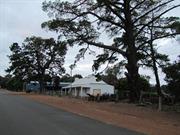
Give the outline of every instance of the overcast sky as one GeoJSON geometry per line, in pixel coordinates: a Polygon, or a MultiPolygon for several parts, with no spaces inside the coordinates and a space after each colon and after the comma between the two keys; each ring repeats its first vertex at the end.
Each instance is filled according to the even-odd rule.
{"type": "MultiPolygon", "coordinates": [[[[47,15],[42,10],[42,2],[45,0],[0,0],[0,74],[1,76],[5,75],[5,74],[4,70],[9,66],[9,61],[7,55],[10,55],[9,46],[14,42],[22,43],[25,38],[32,35],[46,37],[52,37],[56,36],[55,33],[48,32],[42,29],[41,28],[41,23],[46,21],[49,19],[47,15]]],[[[179,54],[180,56],[180,44],[177,39],[175,40],[164,40],[159,43],[159,47],[158,48],[159,52],[166,54],[168,54],[170,58],[172,61],[176,59],[179,54]]],[[[74,74],[78,73],[84,75],[82,76],[87,76],[88,74],[92,74],[92,68],[91,68],[93,61],[94,56],[87,55],[84,60],[82,60],[79,62],[77,67],[73,70],[73,74],[74,74]]],[[[73,63],[75,55],[76,55],[78,49],[76,48],[71,48],[67,53],[65,66],[68,74],[69,72],[69,65],[73,63]]],[[[180,8],[178,8],[168,13],[168,16],[179,16],[180,18],[180,8]]],[[[152,83],[154,83],[154,77],[152,76],[152,72],[148,70],[144,70],[140,69],[141,73],[144,74],[151,75],[152,79],[151,80],[152,83]]],[[[164,76],[161,72],[160,75],[162,84],[163,82],[164,76]]],[[[180,4],[180,0],[178,0],[175,2],[180,4]]],[[[108,39],[104,39],[107,40],[108,42],[108,39]]]]}

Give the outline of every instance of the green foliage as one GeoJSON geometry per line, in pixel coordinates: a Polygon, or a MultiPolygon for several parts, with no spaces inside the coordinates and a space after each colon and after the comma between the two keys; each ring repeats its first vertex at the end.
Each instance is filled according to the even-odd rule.
{"type": "Polygon", "coordinates": [[[59,76],[55,76],[53,79],[53,82],[55,90],[58,90],[59,89],[60,77],[59,76]]]}
{"type": "Polygon", "coordinates": [[[22,45],[20,46],[16,43],[15,43],[11,45],[10,49],[12,53],[9,57],[11,65],[9,67],[6,71],[9,73],[11,73],[17,77],[28,81],[33,80],[44,81],[48,79],[49,77],[45,74],[52,74],[57,73],[55,74],[60,74],[64,72],[63,63],[64,65],[64,56],[66,53],[66,42],[56,41],[52,38],[46,39],[44,39],[40,37],[36,37],[32,36],[34,37],[29,37],[25,39],[22,45]]]}
{"type": "MultiPolygon", "coordinates": [[[[127,98],[127,94],[128,95],[130,91],[129,90],[128,82],[126,78],[121,78],[118,80],[118,84],[116,89],[118,90],[118,94],[120,99],[125,98],[127,98]]],[[[139,87],[138,85],[139,91],[149,91],[150,89],[150,83],[149,82],[145,77],[141,76],[139,79],[139,87]]]]}
{"type": "Polygon", "coordinates": [[[149,91],[150,89],[150,84],[148,79],[143,76],[142,75],[139,79],[139,84],[138,89],[139,87],[140,91],[149,91]]]}
{"type": "Polygon", "coordinates": [[[78,74],[73,75],[73,78],[78,78],[79,79],[83,78],[82,75],[78,74]]]}
{"type": "Polygon", "coordinates": [[[73,82],[73,78],[68,74],[64,74],[66,75],[63,75],[60,79],[61,82],[73,82]]]}
{"type": "MultiPolygon", "coordinates": [[[[52,77],[48,74],[45,74],[44,77],[44,82],[51,82],[52,81],[52,77]]],[[[36,81],[35,79],[34,81],[36,81]]]]}
{"type": "Polygon", "coordinates": [[[118,84],[117,91],[118,89],[117,93],[119,97],[119,99],[123,99],[128,97],[129,90],[128,83],[127,79],[126,78],[122,78],[118,80],[118,84]]]}
{"type": "Polygon", "coordinates": [[[113,66],[106,69],[105,74],[97,74],[96,76],[98,80],[102,80],[109,84],[114,86],[116,88],[114,89],[118,89],[119,85],[119,79],[117,78],[120,78],[122,74],[122,71],[119,69],[122,69],[124,65],[123,66],[123,62],[121,62],[113,66]]]}
{"type": "Polygon", "coordinates": [[[169,92],[175,96],[176,100],[180,100],[180,88],[179,90],[180,86],[180,57],[179,55],[179,60],[175,61],[174,63],[167,66],[163,68],[163,72],[166,74],[166,78],[165,79],[168,84],[168,86],[169,92]]]}
{"type": "Polygon", "coordinates": [[[0,87],[2,87],[3,81],[4,79],[1,75],[0,77],[0,87]]]}
{"type": "Polygon", "coordinates": [[[78,74],[73,75],[72,77],[68,74],[64,74],[66,75],[63,75],[60,79],[61,82],[74,82],[75,80],[75,78],[79,78],[79,79],[83,78],[82,75],[78,74]]]}
{"type": "Polygon", "coordinates": [[[121,91],[128,91],[129,90],[128,87],[128,83],[126,78],[123,78],[119,79],[119,80],[118,84],[119,82],[118,87],[118,89],[121,91]]]}
{"type": "MultiPolygon", "coordinates": [[[[99,74],[95,77],[98,77],[99,80],[102,80],[109,84],[114,86],[114,88],[119,91],[117,91],[120,99],[125,98],[127,98],[128,92],[129,94],[129,89],[128,82],[127,78],[123,78],[122,79],[120,70],[122,67],[122,63],[120,63],[111,68],[108,68],[105,73],[106,74],[100,75],[102,74],[99,74]]],[[[138,85],[139,91],[149,91],[150,89],[150,87],[149,78],[145,76],[140,76],[138,82],[139,82],[138,85]]]]}
{"type": "MultiPolygon", "coordinates": [[[[162,67],[168,64],[169,60],[168,56],[167,55],[158,53],[156,49],[154,48],[157,46],[153,45],[154,56],[155,62],[159,65],[157,66],[162,67]]],[[[150,51],[147,55],[143,55],[143,57],[147,57],[142,59],[141,60],[141,64],[139,65],[145,66],[151,68],[153,68],[154,64],[153,66],[153,61],[151,52],[150,51]]]]}
{"type": "Polygon", "coordinates": [[[7,82],[6,87],[7,89],[13,91],[22,91],[23,89],[23,81],[19,78],[13,77],[7,82]]]}
{"type": "Polygon", "coordinates": [[[23,82],[20,78],[16,77],[12,77],[11,75],[6,75],[5,77],[1,77],[0,75],[0,84],[1,88],[6,89],[13,91],[22,91],[23,89],[23,82]]]}

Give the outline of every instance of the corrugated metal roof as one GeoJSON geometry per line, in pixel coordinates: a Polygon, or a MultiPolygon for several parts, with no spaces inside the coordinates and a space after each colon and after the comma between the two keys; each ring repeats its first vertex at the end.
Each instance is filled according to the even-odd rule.
{"type": "Polygon", "coordinates": [[[88,84],[92,83],[99,84],[107,84],[103,81],[97,81],[97,78],[94,76],[89,76],[79,79],[77,77],[73,83],[72,82],[73,85],[82,84],[88,84]]]}
{"type": "Polygon", "coordinates": [[[90,87],[90,84],[108,85],[108,84],[103,81],[97,81],[97,78],[96,77],[91,75],[92,76],[88,76],[80,79],[76,78],[74,82],[68,86],[66,87],[62,87],[64,88],[75,87],[79,87],[77,86],[81,87],[83,86],[86,87],[90,87]]]}

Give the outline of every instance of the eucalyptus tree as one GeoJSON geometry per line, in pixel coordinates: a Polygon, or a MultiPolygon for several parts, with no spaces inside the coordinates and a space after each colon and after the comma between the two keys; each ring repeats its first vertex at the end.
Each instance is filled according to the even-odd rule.
{"type": "Polygon", "coordinates": [[[80,50],[78,55],[77,60],[85,54],[89,50],[89,46],[95,46],[104,49],[104,53],[97,56],[97,61],[100,63],[95,65],[98,70],[98,66],[107,62],[110,63],[114,63],[120,58],[119,55],[123,56],[127,62],[125,67],[127,71],[125,74],[128,80],[130,92],[130,101],[137,101],[140,92],[138,88],[139,68],[140,60],[144,58],[144,50],[146,51],[148,49],[147,45],[150,40],[155,40],[179,34],[175,32],[169,30],[169,25],[173,24],[177,19],[170,20],[167,18],[162,19],[164,14],[177,7],[180,5],[171,5],[174,0],[110,0],[76,0],[72,2],[56,0],[57,1],[51,2],[51,1],[43,3],[43,9],[52,19],[43,23],[42,27],[58,33],[60,37],[63,36],[67,41],[70,46],[76,45],[83,46],[80,50]],[[164,26],[164,31],[170,31],[167,33],[163,33],[161,28],[158,36],[153,39],[149,39],[149,34],[146,33],[148,28],[153,22],[157,21],[160,20],[156,27],[164,26]],[[104,34],[108,35],[112,41],[111,45],[104,42],[99,40],[104,34]],[[152,20],[151,17],[152,12],[157,12],[152,20]]]}
{"type": "MultiPolygon", "coordinates": [[[[152,22],[152,23],[147,29],[146,35],[148,36],[149,34],[149,38],[148,42],[149,42],[146,47],[146,50],[143,51],[145,54],[146,59],[142,59],[144,65],[145,65],[148,67],[152,68],[155,76],[156,86],[157,92],[159,96],[159,101],[158,110],[161,110],[162,108],[162,103],[163,93],[161,89],[161,86],[158,71],[158,66],[161,68],[168,64],[169,60],[167,55],[158,53],[156,48],[156,44],[154,43],[154,39],[155,39],[161,35],[162,36],[172,38],[176,37],[177,33],[178,35],[180,31],[180,22],[178,17],[170,17],[168,18],[161,18],[157,20],[152,22]],[[164,21],[168,23],[166,25],[162,24],[161,23],[161,22],[165,22],[164,21]],[[172,33],[171,33],[168,31],[172,31],[172,33]],[[169,22],[173,22],[174,23],[169,23],[169,22]],[[170,30],[167,30],[168,29],[170,30]],[[148,48],[150,49],[147,49],[148,48]]],[[[157,13],[152,12],[151,20],[153,20],[157,13]]]]}
{"type": "Polygon", "coordinates": [[[32,36],[34,37],[29,37],[25,39],[21,46],[17,43],[13,43],[10,48],[10,49],[12,53],[9,57],[11,66],[10,64],[9,68],[6,71],[16,76],[20,76],[23,79],[30,79],[35,77],[40,83],[41,92],[43,87],[42,87],[45,75],[48,74],[52,74],[55,72],[61,74],[62,72],[63,74],[65,69],[63,68],[64,60],[66,52],[66,42],[56,41],[52,38],[46,39],[39,37],[32,36]]]}

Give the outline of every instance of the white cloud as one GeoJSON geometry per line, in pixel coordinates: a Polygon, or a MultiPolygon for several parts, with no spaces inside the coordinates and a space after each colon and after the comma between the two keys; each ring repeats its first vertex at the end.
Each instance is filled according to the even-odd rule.
{"type": "Polygon", "coordinates": [[[179,42],[175,39],[163,39],[165,40],[161,40],[158,46],[158,50],[160,53],[169,55],[169,57],[171,61],[175,61],[176,60],[178,55],[180,55],[180,42],[179,42]]]}

